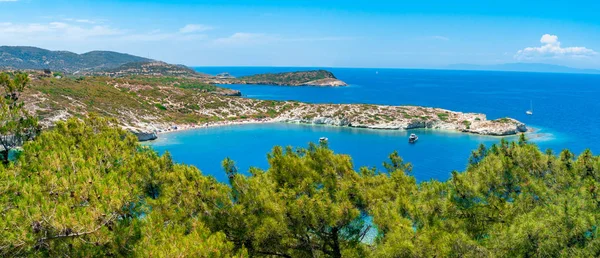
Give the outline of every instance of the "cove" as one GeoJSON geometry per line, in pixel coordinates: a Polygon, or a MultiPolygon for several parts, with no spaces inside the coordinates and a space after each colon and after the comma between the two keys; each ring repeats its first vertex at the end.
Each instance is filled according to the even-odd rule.
{"type": "MultiPolygon", "coordinates": [[[[447,180],[453,170],[463,171],[466,167],[470,153],[481,143],[488,145],[499,142],[501,138],[427,129],[407,130],[378,130],[328,126],[276,123],[248,124],[204,128],[161,134],[158,140],[147,143],[160,153],[167,151],[171,153],[175,161],[196,166],[206,175],[210,175],[222,182],[227,182],[227,178],[221,167],[221,161],[227,157],[233,158],[241,172],[246,173],[251,166],[268,169],[267,154],[275,146],[307,147],[309,142],[318,142],[319,137],[328,137],[329,147],[337,153],[351,155],[356,170],[362,166],[382,168],[382,164],[393,151],[397,150],[402,157],[413,165],[413,174],[418,181],[434,179],[439,180],[447,180]],[[411,132],[419,135],[419,141],[415,144],[408,144],[408,136],[411,132]]],[[[513,135],[507,140],[516,140],[513,135]]]]}

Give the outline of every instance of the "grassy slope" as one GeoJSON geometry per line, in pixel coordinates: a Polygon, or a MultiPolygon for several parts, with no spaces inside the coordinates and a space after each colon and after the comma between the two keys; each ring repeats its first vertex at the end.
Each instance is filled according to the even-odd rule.
{"type": "Polygon", "coordinates": [[[34,80],[24,95],[29,108],[36,111],[43,119],[49,119],[64,112],[72,116],[78,116],[91,112],[116,118],[126,125],[138,123],[199,123],[213,121],[267,117],[279,113],[272,108],[278,109],[285,104],[271,101],[262,101],[222,96],[214,94],[224,90],[213,85],[204,84],[193,79],[166,77],[135,77],[114,79],[106,77],[58,78],[42,78],[34,80]]]}

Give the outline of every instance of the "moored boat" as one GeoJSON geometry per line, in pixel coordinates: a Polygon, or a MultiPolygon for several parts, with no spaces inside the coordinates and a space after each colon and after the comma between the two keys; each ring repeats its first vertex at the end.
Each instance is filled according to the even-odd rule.
{"type": "Polygon", "coordinates": [[[411,134],[409,137],[409,143],[414,143],[418,140],[418,136],[415,134],[411,134]]]}
{"type": "Polygon", "coordinates": [[[529,115],[533,115],[533,109],[532,100],[530,104],[530,109],[526,111],[526,114],[529,115]]]}

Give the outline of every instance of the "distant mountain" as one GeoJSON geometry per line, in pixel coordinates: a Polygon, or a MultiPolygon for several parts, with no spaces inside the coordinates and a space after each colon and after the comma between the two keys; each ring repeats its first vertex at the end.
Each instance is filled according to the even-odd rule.
{"type": "Polygon", "coordinates": [[[450,65],[443,67],[444,69],[461,70],[478,70],[501,71],[530,72],[537,72],[560,73],[575,73],[596,74],[600,74],[600,70],[588,69],[581,69],[564,66],[548,64],[538,63],[507,63],[505,64],[486,65],[464,64],[458,64],[450,65]]]}
{"type": "Polygon", "coordinates": [[[149,62],[154,60],[141,57],[109,51],[94,51],[82,54],[78,54],[66,51],[52,51],[34,47],[12,46],[0,46],[0,68],[25,69],[33,69],[37,70],[44,69],[48,69],[70,73],[87,71],[91,71],[115,68],[128,63],[137,62],[149,62]]]}

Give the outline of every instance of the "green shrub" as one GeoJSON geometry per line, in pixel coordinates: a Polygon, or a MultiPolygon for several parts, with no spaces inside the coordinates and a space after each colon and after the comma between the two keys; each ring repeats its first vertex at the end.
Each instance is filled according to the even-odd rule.
{"type": "Polygon", "coordinates": [[[437,115],[439,119],[443,121],[447,121],[449,116],[447,113],[438,113],[437,115]]]}
{"type": "Polygon", "coordinates": [[[156,102],[155,107],[161,110],[166,111],[167,109],[165,106],[159,103],[157,103],[156,102]]]}

